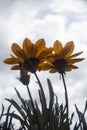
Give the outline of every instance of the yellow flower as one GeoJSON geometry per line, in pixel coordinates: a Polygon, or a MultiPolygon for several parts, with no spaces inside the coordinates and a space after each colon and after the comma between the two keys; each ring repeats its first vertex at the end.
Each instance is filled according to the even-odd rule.
{"type": "Polygon", "coordinates": [[[4,60],[4,63],[10,64],[12,65],[11,69],[14,70],[20,70],[24,71],[23,70],[27,72],[30,71],[31,73],[35,73],[38,70],[40,70],[39,66],[44,62],[46,58],[49,58],[52,54],[51,55],[52,49],[53,48],[48,48],[45,46],[45,42],[44,39],[40,39],[34,44],[27,38],[25,38],[23,42],[23,44],[22,49],[18,44],[14,43],[12,45],[12,51],[14,54],[15,55],[11,55],[11,57],[4,60]]]}
{"type": "Polygon", "coordinates": [[[73,41],[68,41],[70,42],[66,43],[64,47],[63,46],[61,42],[57,40],[54,42],[53,48],[54,52],[53,50],[53,56],[46,61],[46,63],[42,64],[41,67],[42,70],[49,70],[50,73],[53,73],[58,72],[62,74],[66,72],[67,71],[71,71],[73,69],[77,69],[78,67],[74,65],[74,63],[82,61],[84,58],[74,58],[77,56],[81,54],[82,52],[83,51],[73,54],[72,54],[74,50],[74,45],[73,41]]]}

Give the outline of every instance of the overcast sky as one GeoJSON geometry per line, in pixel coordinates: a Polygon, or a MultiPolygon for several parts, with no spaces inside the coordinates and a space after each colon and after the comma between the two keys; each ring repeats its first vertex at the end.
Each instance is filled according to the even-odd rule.
{"type": "MultiPolygon", "coordinates": [[[[44,38],[47,44],[47,46],[53,46],[54,41],[57,40],[61,41],[64,44],[69,41],[73,40],[75,44],[75,52],[81,51],[85,51],[84,52],[80,57],[87,57],[87,1],[85,0],[0,0],[0,103],[4,103],[8,106],[8,102],[3,99],[6,98],[16,98],[14,87],[16,87],[25,98],[27,98],[27,94],[26,87],[21,84],[16,78],[19,74],[19,71],[12,71],[10,70],[10,66],[3,63],[4,59],[10,56],[11,52],[11,46],[13,42],[17,43],[21,46],[23,41],[26,37],[30,39],[31,39],[32,42],[36,42],[39,38],[44,38]]],[[[75,111],[74,104],[76,103],[78,107],[82,110],[83,110],[84,104],[87,98],[87,61],[86,59],[76,65],[79,66],[79,69],[66,74],[66,80],[68,92],[69,96],[70,108],[71,111],[75,111]]],[[[46,78],[50,78],[52,82],[55,93],[57,94],[61,103],[64,102],[64,91],[62,81],[60,78],[59,74],[50,74],[47,72],[40,72],[38,74],[42,83],[44,86],[44,90],[46,94],[47,98],[48,98],[46,79],[46,78]]],[[[37,92],[38,86],[37,86],[35,77],[31,73],[31,79],[30,88],[33,95],[33,97],[37,99],[37,92]]]]}

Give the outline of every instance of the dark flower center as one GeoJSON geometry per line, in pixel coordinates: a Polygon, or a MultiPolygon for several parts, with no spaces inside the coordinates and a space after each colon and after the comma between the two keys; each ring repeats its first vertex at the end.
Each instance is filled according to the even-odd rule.
{"type": "Polygon", "coordinates": [[[35,73],[37,69],[39,63],[39,59],[35,58],[30,58],[27,60],[25,60],[24,65],[25,68],[32,73],[35,73]]]}
{"type": "Polygon", "coordinates": [[[63,59],[57,59],[59,60],[55,60],[53,63],[54,66],[57,71],[62,74],[63,73],[65,73],[65,70],[67,66],[67,61],[63,59]]]}

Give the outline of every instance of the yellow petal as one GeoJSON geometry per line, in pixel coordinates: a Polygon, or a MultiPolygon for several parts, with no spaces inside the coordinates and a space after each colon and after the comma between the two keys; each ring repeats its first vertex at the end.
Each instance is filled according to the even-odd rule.
{"type": "Polygon", "coordinates": [[[45,47],[45,40],[44,39],[40,39],[36,41],[35,46],[38,46],[36,47],[41,49],[45,47]]]}
{"type": "Polygon", "coordinates": [[[73,69],[71,68],[66,68],[65,71],[71,71],[73,69]]]}
{"type": "Polygon", "coordinates": [[[53,56],[54,55],[50,52],[53,50],[49,49],[46,49],[42,51],[38,57],[40,60],[45,58],[53,56]]]}
{"type": "Polygon", "coordinates": [[[82,51],[77,53],[76,53],[68,57],[68,59],[73,58],[77,56],[78,56],[84,52],[82,51]]]}
{"type": "Polygon", "coordinates": [[[19,65],[15,65],[11,67],[11,70],[20,70],[19,65]]]}
{"type": "Polygon", "coordinates": [[[27,38],[25,38],[23,42],[23,49],[29,58],[31,56],[31,52],[32,42],[27,38]]]}
{"type": "Polygon", "coordinates": [[[12,45],[12,50],[14,54],[18,57],[22,57],[20,58],[25,59],[26,57],[26,56],[24,52],[22,48],[21,50],[21,48],[18,44],[14,43],[12,45]]]}
{"type": "Polygon", "coordinates": [[[17,64],[23,62],[23,60],[19,58],[17,58],[11,57],[13,58],[8,58],[4,60],[4,63],[11,64],[17,64]]]}
{"type": "Polygon", "coordinates": [[[69,57],[72,53],[74,49],[74,45],[73,41],[69,41],[71,42],[66,43],[64,47],[61,55],[63,55],[63,56],[65,59],[69,57]]]}
{"type": "Polygon", "coordinates": [[[31,57],[36,57],[37,53],[37,49],[35,45],[36,44],[32,44],[31,51],[31,57]]]}
{"type": "Polygon", "coordinates": [[[61,42],[57,40],[54,42],[54,46],[53,46],[55,54],[61,53],[59,52],[61,51],[63,47],[61,42]]]}
{"type": "Polygon", "coordinates": [[[44,63],[44,64],[38,66],[42,69],[40,70],[45,70],[43,71],[48,70],[52,67],[49,63],[48,65],[48,63],[44,63]]]}
{"type": "Polygon", "coordinates": [[[78,58],[74,59],[71,59],[67,60],[68,64],[73,64],[77,62],[79,62],[85,59],[83,58],[78,58]]]}
{"type": "Polygon", "coordinates": [[[74,65],[68,65],[67,68],[70,69],[68,68],[74,69],[78,69],[78,67],[74,65]]]}
{"type": "Polygon", "coordinates": [[[52,73],[56,73],[57,72],[55,68],[52,68],[52,70],[51,68],[49,72],[52,73]]]}
{"type": "Polygon", "coordinates": [[[36,57],[38,57],[43,50],[43,49],[47,48],[45,46],[45,40],[43,39],[39,39],[35,44],[36,49],[37,47],[37,52],[36,57]]]}

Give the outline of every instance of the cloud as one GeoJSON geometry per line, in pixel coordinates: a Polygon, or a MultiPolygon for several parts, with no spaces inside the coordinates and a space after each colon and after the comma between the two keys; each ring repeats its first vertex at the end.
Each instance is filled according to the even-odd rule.
{"type": "MultiPolygon", "coordinates": [[[[14,90],[14,85],[20,92],[26,98],[27,93],[25,96],[26,90],[26,88],[20,82],[15,79],[19,74],[19,71],[12,71],[10,70],[10,66],[3,63],[3,60],[8,57],[9,57],[12,52],[11,50],[11,46],[13,42],[14,42],[18,43],[21,47],[24,39],[26,37],[30,38],[32,42],[36,42],[39,38],[44,38],[47,44],[47,46],[53,46],[53,44],[55,40],[59,40],[64,44],[69,41],[73,40],[75,44],[75,52],[81,51],[85,51],[84,52],[81,56],[86,58],[87,56],[87,35],[86,37],[87,31],[86,27],[87,25],[87,10],[85,2],[80,0],[74,1],[76,0],[53,0],[55,1],[49,0],[43,0],[45,1],[37,0],[26,0],[26,2],[22,0],[14,0],[16,1],[9,0],[5,1],[7,2],[1,1],[0,2],[0,7],[1,5],[0,12],[0,65],[0,84],[1,82],[0,91],[0,102],[4,102],[4,97],[12,97],[15,99],[17,98],[15,93],[14,90]]],[[[87,61],[85,60],[81,63],[77,64],[78,67],[79,65],[79,69],[66,74],[66,80],[69,94],[70,102],[70,106],[72,106],[76,103],[80,106],[82,101],[82,108],[84,105],[85,99],[87,98],[86,94],[87,90],[86,85],[87,87],[86,77],[87,73],[86,71],[86,67],[87,61]]],[[[42,83],[44,87],[44,90],[48,101],[47,82],[43,81],[46,81],[47,77],[51,79],[54,90],[57,95],[58,95],[60,102],[64,102],[64,91],[62,81],[59,74],[50,74],[47,72],[42,72],[38,74],[42,83]]],[[[36,82],[34,75],[31,75],[31,79],[30,88],[34,99],[37,99],[38,91],[37,92],[38,85],[34,82],[36,82]]],[[[7,107],[7,103],[6,101],[6,105],[7,107]]]]}

